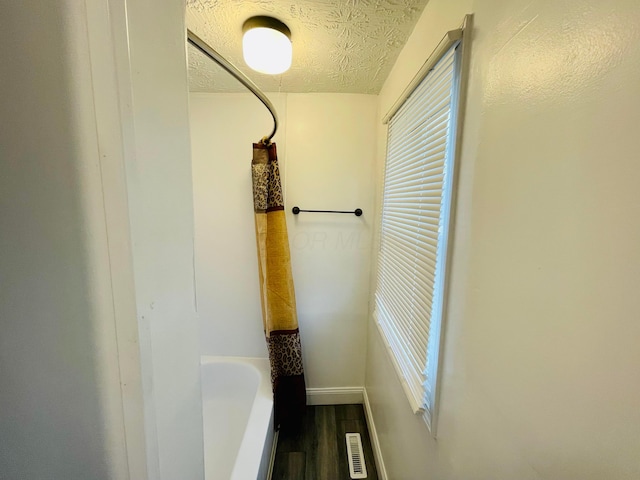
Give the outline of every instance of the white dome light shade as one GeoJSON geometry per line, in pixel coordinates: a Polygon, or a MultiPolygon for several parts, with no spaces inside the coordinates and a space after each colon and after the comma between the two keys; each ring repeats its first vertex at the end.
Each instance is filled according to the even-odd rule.
{"type": "Polygon", "coordinates": [[[244,32],[243,41],[243,57],[249,67],[261,73],[270,74],[281,74],[290,68],[292,60],[292,46],[289,28],[281,22],[270,17],[253,17],[246,21],[243,28],[244,32]]]}

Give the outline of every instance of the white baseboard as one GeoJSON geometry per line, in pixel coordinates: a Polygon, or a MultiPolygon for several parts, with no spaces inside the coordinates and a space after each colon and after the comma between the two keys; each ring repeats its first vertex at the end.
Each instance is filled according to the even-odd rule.
{"type": "Polygon", "coordinates": [[[371,407],[367,393],[366,388],[363,388],[362,395],[363,393],[363,402],[369,434],[373,449],[375,460],[378,477],[381,480],[388,480],[388,477],[384,463],[376,429],[372,414],[371,407]]]}
{"type": "Polygon", "coordinates": [[[356,404],[362,404],[364,387],[336,387],[334,388],[307,388],[306,391],[308,405],[333,405],[356,404]]]}

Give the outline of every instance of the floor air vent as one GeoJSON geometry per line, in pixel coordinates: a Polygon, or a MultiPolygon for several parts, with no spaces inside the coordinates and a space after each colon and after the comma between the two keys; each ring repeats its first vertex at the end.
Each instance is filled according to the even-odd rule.
{"type": "Polygon", "coordinates": [[[359,433],[346,433],[346,441],[350,475],[351,479],[367,479],[367,474],[364,456],[362,446],[361,437],[359,433]]]}

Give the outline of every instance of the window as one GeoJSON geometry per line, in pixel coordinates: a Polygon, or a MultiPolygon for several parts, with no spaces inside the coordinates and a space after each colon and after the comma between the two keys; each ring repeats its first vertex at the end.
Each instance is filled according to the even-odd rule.
{"type": "Polygon", "coordinates": [[[375,316],[382,336],[385,341],[414,413],[423,413],[430,430],[435,406],[441,323],[442,323],[450,213],[452,196],[455,150],[457,99],[458,101],[461,44],[457,42],[447,50],[390,119],[389,123],[380,233],[377,282],[375,297],[375,316]]]}

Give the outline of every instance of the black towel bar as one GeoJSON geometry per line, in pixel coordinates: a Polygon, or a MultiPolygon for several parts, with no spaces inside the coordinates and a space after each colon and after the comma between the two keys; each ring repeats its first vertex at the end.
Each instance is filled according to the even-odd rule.
{"type": "Polygon", "coordinates": [[[362,209],[358,208],[353,211],[346,211],[324,210],[309,210],[301,209],[295,205],[292,209],[293,214],[297,215],[301,212],[318,213],[334,213],[349,214],[353,214],[356,216],[361,216],[363,213],[362,209]]]}

